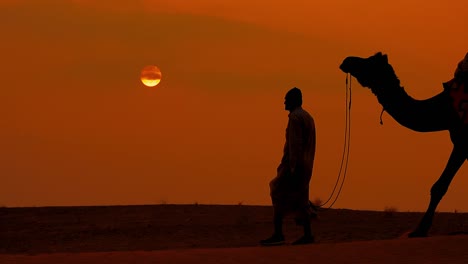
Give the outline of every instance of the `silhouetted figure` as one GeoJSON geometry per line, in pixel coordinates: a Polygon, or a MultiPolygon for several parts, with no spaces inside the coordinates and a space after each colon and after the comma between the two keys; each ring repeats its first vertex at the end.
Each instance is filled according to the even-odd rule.
{"type": "Polygon", "coordinates": [[[379,102],[388,113],[401,125],[419,132],[427,132],[448,130],[453,144],[453,149],[447,164],[440,177],[431,188],[431,199],[427,210],[416,229],[410,233],[408,237],[425,237],[430,229],[436,208],[440,201],[447,191],[450,184],[457,171],[468,157],[468,52],[463,60],[459,63],[453,79],[443,84],[444,90],[440,93],[428,99],[422,100],[415,100],[407,94],[396,75],[386,56],[379,53],[368,58],[351,57],[345,58],[339,69],[354,76],[362,86],[367,87],[376,95],[379,102]]]}
{"type": "Polygon", "coordinates": [[[277,175],[270,183],[270,193],[274,210],[274,234],[269,238],[259,242],[263,245],[280,245],[285,243],[282,227],[284,217],[289,214],[295,213],[297,223],[303,226],[304,230],[304,235],[292,244],[305,244],[314,242],[314,238],[312,233],[310,224],[311,210],[311,205],[309,201],[309,183],[311,178],[315,153],[316,137],[314,121],[310,114],[302,108],[302,95],[301,90],[297,88],[293,88],[285,95],[285,110],[289,111],[289,119],[286,131],[286,141],[284,147],[283,156],[280,164],[277,170],[277,175]]]}

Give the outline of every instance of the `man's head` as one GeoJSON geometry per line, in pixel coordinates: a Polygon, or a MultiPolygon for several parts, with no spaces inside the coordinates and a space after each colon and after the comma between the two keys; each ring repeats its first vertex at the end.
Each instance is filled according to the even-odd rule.
{"type": "Polygon", "coordinates": [[[302,106],[302,94],[300,89],[295,87],[290,90],[287,93],[285,97],[285,103],[284,101],[285,106],[285,110],[291,111],[298,107],[302,106]]]}

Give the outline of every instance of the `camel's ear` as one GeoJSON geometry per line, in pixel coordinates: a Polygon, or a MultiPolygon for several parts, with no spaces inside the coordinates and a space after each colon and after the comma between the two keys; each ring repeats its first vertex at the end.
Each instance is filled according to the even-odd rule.
{"type": "Polygon", "coordinates": [[[382,58],[384,62],[388,64],[388,59],[387,55],[383,55],[382,58]]]}

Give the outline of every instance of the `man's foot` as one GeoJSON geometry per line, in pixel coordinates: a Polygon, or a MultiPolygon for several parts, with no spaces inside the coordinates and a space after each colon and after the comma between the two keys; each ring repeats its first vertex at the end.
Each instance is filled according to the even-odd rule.
{"type": "Polygon", "coordinates": [[[313,236],[307,235],[309,236],[304,236],[293,242],[292,245],[300,245],[311,244],[315,242],[315,240],[313,236]]]}
{"type": "Polygon", "coordinates": [[[277,246],[285,244],[285,240],[283,235],[281,235],[273,234],[271,237],[260,241],[260,244],[263,246],[277,246]]]}
{"type": "Polygon", "coordinates": [[[411,238],[426,237],[428,236],[426,232],[420,230],[416,230],[408,234],[408,237],[411,238]]]}

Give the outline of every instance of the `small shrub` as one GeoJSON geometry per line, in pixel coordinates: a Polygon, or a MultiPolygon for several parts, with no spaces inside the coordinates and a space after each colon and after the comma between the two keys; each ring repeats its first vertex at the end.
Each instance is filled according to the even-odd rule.
{"type": "Polygon", "coordinates": [[[321,198],[318,197],[316,198],[312,201],[311,201],[313,205],[316,205],[314,206],[319,207],[324,204],[323,203],[323,202],[321,198]]]}
{"type": "Polygon", "coordinates": [[[394,216],[394,214],[398,212],[398,209],[396,207],[392,206],[387,206],[384,208],[384,212],[385,216],[390,217],[394,216]]]}

